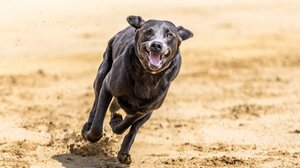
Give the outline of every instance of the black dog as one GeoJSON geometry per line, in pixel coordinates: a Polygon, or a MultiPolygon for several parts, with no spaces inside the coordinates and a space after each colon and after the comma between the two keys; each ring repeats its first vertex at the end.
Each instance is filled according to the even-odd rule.
{"type": "Polygon", "coordinates": [[[139,16],[128,16],[127,20],[130,26],[116,34],[109,42],[103,57],[103,61],[100,66],[94,84],[95,100],[87,122],[84,125],[82,129],[82,136],[87,140],[93,143],[98,141],[102,136],[104,118],[108,107],[113,97],[115,97],[110,106],[111,116],[110,125],[114,133],[121,134],[130,127],[130,131],[125,137],[117,157],[121,163],[131,164],[131,159],[129,153],[131,147],[138,130],[150,117],[153,111],[159,108],[162,104],[166,96],[171,83],[175,79],[179,72],[181,65],[181,56],[179,51],[179,47],[182,41],[192,37],[192,32],[186,29],[181,26],[177,27],[172,23],[168,21],[151,20],[145,21],[139,16]],[[127,115],[123,120],[121,115],[115,112],[121,108],[126,112],[127,115]]]}

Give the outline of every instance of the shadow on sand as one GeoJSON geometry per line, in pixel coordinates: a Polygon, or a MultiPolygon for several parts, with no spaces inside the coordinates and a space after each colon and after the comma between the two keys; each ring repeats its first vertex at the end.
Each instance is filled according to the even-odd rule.
{"type": "Polygon", "coordinates": [[[62,163],[62,166],[68,168],[129,168],[130,166],[128,165],[120,164],[117,160],[116,158],[109,156],[81,156],[70,153],[65,153],[67,154],[63,154],[53,155],[52,158],[62,163]]]}
{"type": "Polygon", "coordinates": [[[115,142],[111,139],[106,137],[97,143],[92,144],[84,141],[81,137],[82,136],[78,136],[73,144],[68,145],[69,152],[68,153],[53,155],[52,158],[62,163],[62,167],[63,166],[67,168],[126,168],[130,167],[129,165],[121,164],[118,161],[114,155],[114,151],[112,147],[115,142]]]}

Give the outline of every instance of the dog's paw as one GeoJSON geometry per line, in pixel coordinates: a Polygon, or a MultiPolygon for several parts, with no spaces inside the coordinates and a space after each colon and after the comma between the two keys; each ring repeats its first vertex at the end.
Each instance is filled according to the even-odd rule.
{"type": "Polygon", "coordinates": [[[91,124],[87,122],[83,125],[83,126],[81,130],[81,134],[82,136],[86,141],[85,137],[85,134],[90,130],[91,126],[91,124]]]}
{"type": "Polygon", "coordinates": [[[112,129],[114,130],[114,129],[117,125],[123,121],[122,115],[117,113],[113,113],[111,116],[111,119],[109,123],[112,129]]]}
{"type": "Polygon", "coordinates": [[[95,135],[90,131],[85,134],[85,139],[90,142],[93,143],[97,142],[98,141],[102,138],[102,134],[101,134],[97,136],[95,135]]]}
{"type": "Polygon", "coordinates": [[[98,141],[102,138],[102,133],[99,135],[92,134],[94,133],[90,131],[91,125],[90,123],[86,122],[83,126],[81,132],[81,134],[83,138],[84,139],[92,143],[94,143],[98,141]]]}
{"type": "Polygon", "coordinates": [[[130,155],[131,154],[119,153],[118,154],[117,159],[118,159],[120,163],[125,164],[130,164],[132,161],[130,155]]]}

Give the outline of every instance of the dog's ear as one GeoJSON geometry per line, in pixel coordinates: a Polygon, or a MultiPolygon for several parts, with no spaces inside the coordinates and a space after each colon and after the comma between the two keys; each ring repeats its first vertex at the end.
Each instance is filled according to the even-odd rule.
{"type": "Polygon", "coordinates": [[[142,19],[143,18],[139,16],[135,16],[131,15],[132,16],[128,16],[127,19],[126,19],[129,24],[133,27],[137,29],[141,28],[144,22],[146,22],[142,19]]]}
{"type": "Polygon", "coordinates": [[[178,34],[182,40],[183,41],[188,39],[192,37],[193,37],[193,33],[189,30],[184,28],[185,27],[179,26],[178,25],[177,30],[178,34]]]}

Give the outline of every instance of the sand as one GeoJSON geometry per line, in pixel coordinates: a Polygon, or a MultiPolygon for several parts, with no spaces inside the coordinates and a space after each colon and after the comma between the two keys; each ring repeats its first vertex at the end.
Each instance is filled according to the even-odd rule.
{"type": "Polygon", "coordinates": [[[113,2],[89,1],[41,1],[37,0],[23,1],[0,1],[0,60],[0,167],[64,167],[68,168],[79,167],[127,167],[118,163],[116,155],[124,135],[118,136],[113,134],[109,126],[108,116],[105,121],[105,135],[99,143],[91,144],[84,142],[80,135],[81,126],[86,120],[93,102],[93,94],[92,85],[107,42],[115,33],[127,26],[125,19],[130,14],[140,15],[147,19],[154,18],[170,20],[176,24],[185,26],[194,32],[194,37],[182,44],[183,65],[179,76],[173,83],[163,107],[155,112],[152,117],[140,130],[131,151],[133,161],[130,167],[233,167],[300,167],[300,16],[300,1],[259,1],[237,2],[230,0],[220,2],[216,0],[207,2],[197,1],[141,1],[113,2]]]}

